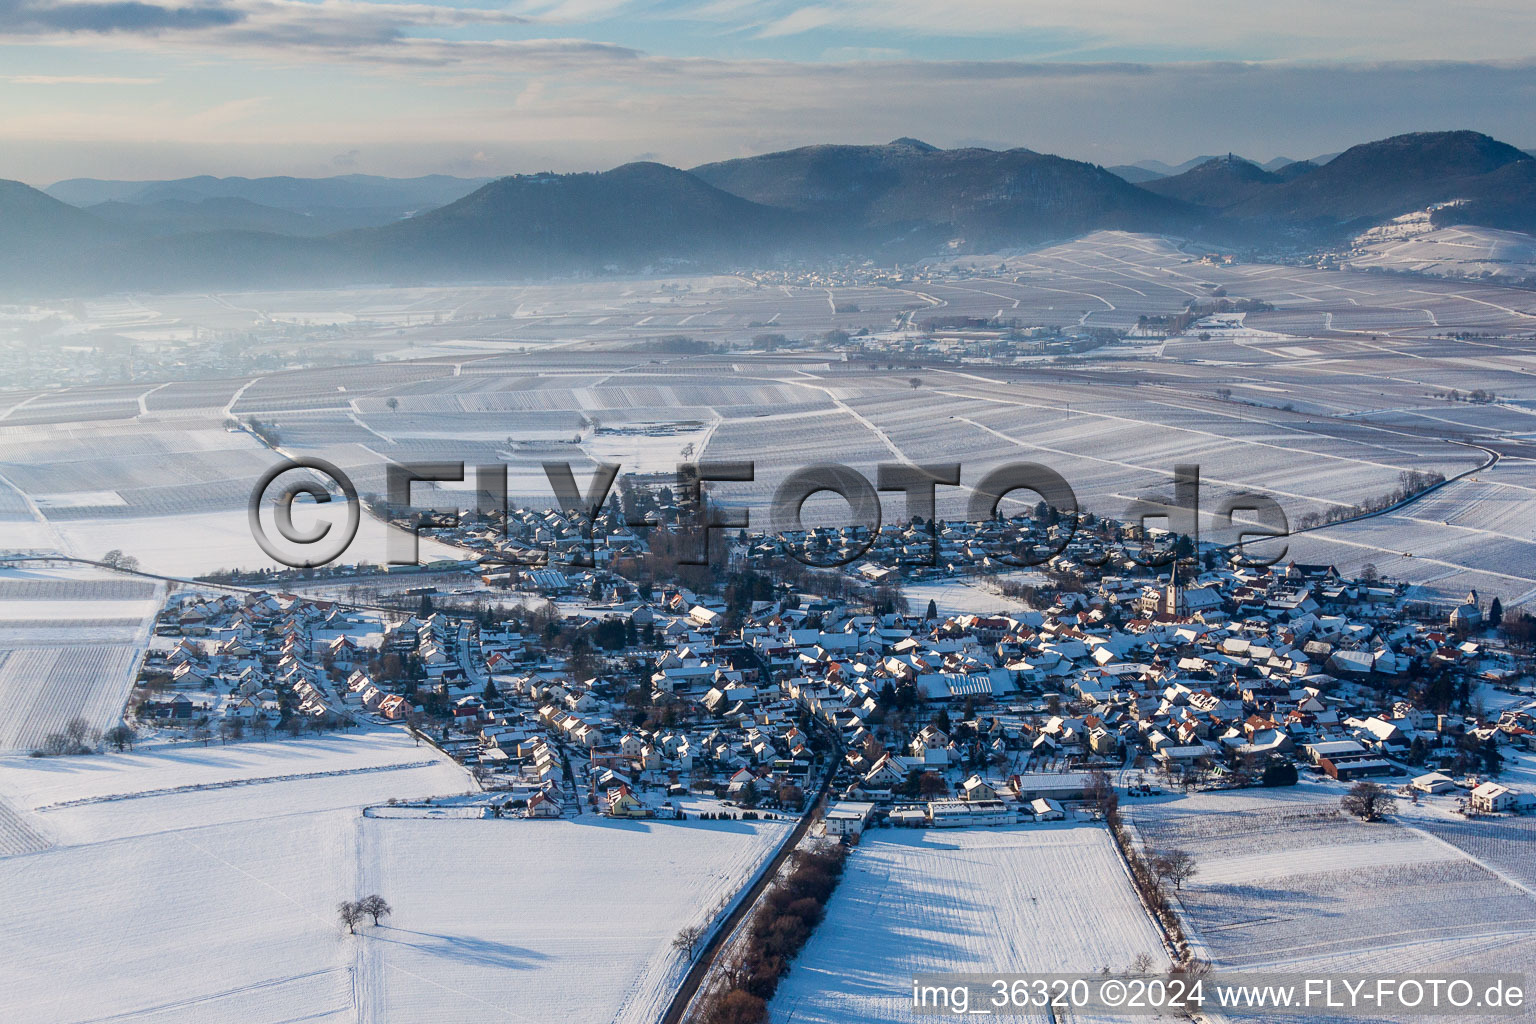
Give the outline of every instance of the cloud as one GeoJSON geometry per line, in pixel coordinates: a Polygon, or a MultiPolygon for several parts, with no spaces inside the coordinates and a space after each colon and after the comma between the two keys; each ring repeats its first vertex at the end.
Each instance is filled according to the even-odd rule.
{"type": "Polygon", "coordinates": [[[356,166],[361,152],[358,148],[354,148],[342,153],[337,154],[333,156],[331,161],[334,166],[345,168],[352,168],[356,166]]]}
{"type": "Polygon", "coordinates": [[[910,56],[908,52],[899,48],[842,46],[826,49],[821,54],[821,60],[832,62],[857,62],[888,61],[904,59],[910,56]]]}
{"type": "Polygon", "coordinates": [[[527,24],[528,17],[503,9],[447,6],[428,3],[396,3],[353,0],[203,0],[182,6],[125,0],[0,0],[0,36],[69,36],[112,34],[143,37],[171,44],[176,35],[195,38],[200,46],[225,46],[251,49],[318,48],[345,51],[419,43],[424,46],[444,45],[447,41],[412,37],[413,30],[527,24]]]}
{"type": "Polygon", "coordinates": [[[1063,55],[1089,58],[1101,53],[1179,60],[1207,58],[1276,59],[1464,59],[1529,57],[1536,26],[1536,5],[1498,0],[1353,0],[1343,4],[1333,0],[1190,0],[1150,5],[1144,0],[1074,0],[1069,4],[1042,0],[838,0],[762,0],[738,15],[737,27],[767,41],[832,32],[840,39],[852,33],[883,46],[882,38],[912,40],[919,55],[935,40],[1007,42],[1015,54],[1039,59],[1063,55]]]}
{"type": "Polygon", "coordinates": [[[155,77],[114,76],[100,75],[30,75],[20,75],[0,76],[0,80],[19,85],[149,85],[161,83],[162,79],[155,77]]]}
{"type": "Polygon", "coordinates": [[[245,11],[221,4],[203,3],[184,6],[171,6],[127,0],[112,2],[94,2],[87,0],[0,0],[0,32],[9,34],[90,33],[100,34],[119,33],[155,35],[165,32],[196,30],[230,26],[246,19],[245,11]]]}

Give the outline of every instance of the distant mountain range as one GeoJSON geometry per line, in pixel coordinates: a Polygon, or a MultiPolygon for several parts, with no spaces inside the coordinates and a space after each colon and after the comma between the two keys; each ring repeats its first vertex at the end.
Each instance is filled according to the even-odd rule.
{"type": "Polygon", "coordinates": [[[202,176],[165,181],[63,180],[45,189],[49,195],[115,223],[130,226],[150,235],[169,235],[211,231],[238,230],[302,236],[321,236],[361,227],[382,225],[451,203],[495,179],[436,175],[405,179],[355,174],[313,179],[289,177],[246,178],[202,176]]]}
{"type": "MultiPolygon", "coordinates": [[[[1157,160],[1144,160],[1130,164],[1108,167],[1110,171],[1133,183],[1140,183],[1178,175],[1218,158],[1208,155],[1194,158],[1173,166],[1157,160]]],[[[1331,153],[1300,161],[1285,157],[1277,157],[1257,166],[1267,171],[1278,172],[1287,167],[1298,163],[1319,166],[1333,159],[1338,153],[1331,153]]]]}
{"type": "Polygon", "coordinates": [[[1410,134],[1355,146],[1322,164],[1288,164],[1273,173],[1235,156],[1212,159],[1178,175],[1144,183],[1143,189],[1206,209],[1219,216],[1226,231],[1249,234],[1279,231],[1324,236],[1357,231],[1411,211],[1454,200],[1467,200],[1466,205],[1443,211],[1444,222],[1511,227],[1491,203],[1536,212],[1536,157],[1474,131],[1410,134]]]}
{"type": "Polygon", "coordinates": [[[839,256],[900,260],[941,252],[984,252],[1111,229],[1191,235],[1226,244],[1328,244],[1403,213],[1461,199],[1435,213],[1438,222],[1536,230],[1536,158],[1482,134],[1464,131],[1411,134],[1359,145],[1331,158],[1258,164],[1233,155],[1205,158],[1176,167],[1146,163],[1112,170],[1031,150],[940,149],[906,137],[885,145],[823,145],[681,169],[641,162],[598,173],[520,175],[493,180],[433,177],[394,179],[355,175],[318,179],[201,177],[162,182],[64,181],[43,192],[17,182],[0,182],[0,287],[13,297],[30,293],[531,278],[575,274],[724,268],[839,256]]]}

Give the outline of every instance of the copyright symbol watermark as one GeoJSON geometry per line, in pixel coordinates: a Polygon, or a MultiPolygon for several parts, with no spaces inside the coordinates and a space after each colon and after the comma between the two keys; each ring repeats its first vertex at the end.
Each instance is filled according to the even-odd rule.
{"type": "Polygon", "coordinates": [[[285,461],[273,466],[261,476],[252,492],[248,506],[248,520],[253,538],[268,557],[291,568],[308,569],[331,562],[346,550],[359,530],[361,511],[359,495],[351,479],[335,465],[317,458],[304,458],[285,461]],[[345,519],[338,530],[336,522],[320,520],[303,529],[294,520],[293,505],[300,495],[307,495],[316,505],[327,505],[340,498],[346,505],[345,519]],[[272,519],[278,534],[288,547],[278,544],[268,532],[262,520],[262,508],[271,499],[272,519]],[[281,477],[300,472],[305,474],[274,490],[274,485],[281,477]]]}

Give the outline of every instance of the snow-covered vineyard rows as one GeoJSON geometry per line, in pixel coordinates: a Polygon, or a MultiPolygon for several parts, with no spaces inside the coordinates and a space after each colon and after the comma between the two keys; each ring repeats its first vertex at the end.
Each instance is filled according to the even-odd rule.
{"type": "Polygon", "coordinates": [[[1168,962],[1155,928],[1136,897],[1106,829],[1085,824],[1070,826],[1036,825],[983,830],[867,832],[849,859],[843,878],[827,907],[827,917],[814,933],[770,1003],[771,1020],[801,1024],[866,1024],[927,1019],[913,1012],[911,986],[914,973],[1127,971],[1143,953],[1161,968],[1168,962]]]}
{"type": "Polygon", "coordinates": [[[1430,819],[1418,823],[1418,827],[1495,869],[1536,893],[1536,818],[1525,817],[1471,822],[1452,819],[1430,819]]]}
{"type": "Polygon", "coordinates": [[[0,858],[39,852],[48,848],[51,842],[32,819],[20,811],[4,798],[0,796],[0,858]]]}
{"type": "Polygon", "coordinates": [[[93,728],[105,730],[120,718],[132,681],[133,670],[140,652],[131,644],[22,648],[0,653],[0,701],[8,710],[0,724],[0,751],[29,751],[40,747],[45,737],[64,728],[71,720],[82,718],[93,728]]]}
{"type": "Polygon", "coordinates": [[[153,581],[115,577],[93,570],[70,568],[33,569],[7,568],[0,571],[0,703],[7,711],[0,719],[0,752],[36,750],[50,733],[57,733],[77,717],[93,729],[104,730],[119,721],[153,617],[161,606],[164,588],[153,581]]]}
{"type": "Polygon", "coordinates": [[[1431,961],[1461,956],[1470,944],[1510,940],[1536,945],[1536,896],[1504,879],[1496,862],[1484,864],[1421,831],[1393,824],[1365,824],[1337,813],[1336,806],[1307,803],[1304,792],[1218,799],[1211,795],[1134,808],[1134,826],[1144,842],[1155,849],[1184,849],[1194,854],[1200,870],[1178,895],[1191,938],[1217,966],[1240,969],[1291,968],[1349,962],[1358,969],[1382,972],[1408,971],[1431,961]]]}
{"type": "MultiPolygon", "coordinates": [[[[515,500],[548,498],[535,465],[549,450],[510,451],[507,438],[553,444],[585,475],[595,460],[658,472],[693,444],[693,458],[757,460],[757,481],[720,488],[723,500],[763,507],[786,471],[806,464],[838,460],[868,471],[879,461],[962,462],[968,483],[990,466],[1021,459],[1046,463],[1071,482],[1085,508],[1114,515],[1136,496],[1166,487],[1174,463],[1199,463],[1209,510],[1222,492],[1259,489],[1278,499],[1293,522],[1391,493],[1404,470],[1451,475],[1480,464],[1482,453],[1446,440],[1502,443],[1529,433],[1530,294],[1490,284],[1195,259],[1165,239],[1104,231],[1032,253],[938,260],[915,281],[807,286],[728,277],[586,282],[579,286],[484,286],[145,297],[83,306],[85,321],[109,330],[229,330],[258,321],[351,325],[326,343],[340,366],[281,370],[232,380],[99,386],[17,393],[1,414],[0,485],[0,517],[26,524],[17,543],[96,557],[103,536],[144,537],[142,556],[179,571],[265,563],[251,545],[236,542],[251,484],[277,457],[248,433],[225,431],[226,417],[256,417],[278,428],[285,450],[331,459],[366,491],[381,489],[384,460],[527,461],[512,477],[515,500]],[[1274,311],[1248,313],[1242,329],[1128,340],[1109,355],[961,361],[921,337],[926,318],[1017,321],[1021,326],[1133,328],[1139,316],[1166,316],[1219,294],[1264,300],[1274,311]],[[846,347],[742,352],[759,333],[815,342],[833,328],[852,336],[846,347]],[[182,518],[195,556],[176,557],[148,521],[182,518]],[[634,427],[695,423],[698,437],[634,437],[634,427]],[[1498,401],[1450,401],[1450,390],[1494,392],[1498,401]],[[678,334],[700,343],[688,352],[653,343],[678,334]]],[[[1536,572],[1516,440],[1508,460],[1481,479],[1461,481],[1406,514],[1296,537],[1292,555],[1356,571],[1367,562],[1447,598],[1475,586],[1512,604],[1536,599],[1536,572]]],[[[964,493],[940,487],[941,514],[963,514],[964,493]]]]}

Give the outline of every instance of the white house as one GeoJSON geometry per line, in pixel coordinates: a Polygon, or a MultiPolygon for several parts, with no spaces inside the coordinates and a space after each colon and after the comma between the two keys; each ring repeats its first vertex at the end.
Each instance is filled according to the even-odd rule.
{"type": "Polygon", "coordinates": [[[875,805],[869,802],[840,801],[830,806],[825,815],[825,832],[829,836],[859,835],[864,828],[875,805]]]}
{"type": "Polygon", "coordinates": [[[1515,807],[1518,794],[1509,788],[1488,780],[1472,790],[1470,797],[1471,806],[1475,811],[1490,813],[1509,811],[1515,807]]]}

